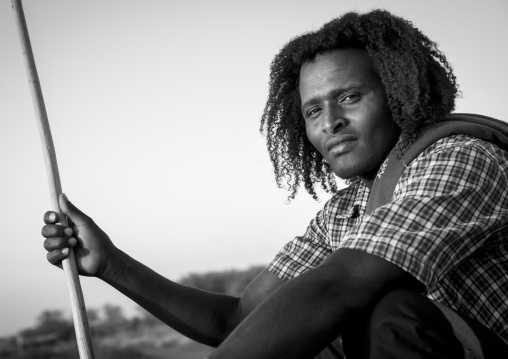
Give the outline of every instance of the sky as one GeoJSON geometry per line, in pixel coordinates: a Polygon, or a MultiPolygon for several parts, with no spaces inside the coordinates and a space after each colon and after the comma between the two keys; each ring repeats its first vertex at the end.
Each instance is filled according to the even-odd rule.
{"type": "MultiPolygon", "coordinates": [[[[465,1],[398,1],[262,0],[254,1],[212,0],[170,1],[156,0],[24,0],[25,13],[57,155],[63,190],[72,202],[95,220],[109,235],[116,246],[168,278],[177,280],[188,274],[267,264],[285,243],[301,233],[330,195],[322,193],[318,203],[303,191],[288,205],[286,190],[277,188],[263,137],[257,130],[268,92],[269,64],[278,50],[294,36],[320,27],[323,23],[347,11],[383,8],[410,20],[441,47],[454,68],[463,96],[457,100],[457,112],[479,113],[506,121],[508,117],[505,84],[508,78],[508,3],[504,0],[465,1]]],[[[0,222],[2,251],[0,255],[0,337],[34,325],[36,316],[46,309],[59,309],[71,313],[63,272],[47,263],[41,231],[43,214],[51,205],[42,151],[16,27],[10,1],[0,0],[0,222]]],[[[97,278],[81,278],[87,308],[98,308],[107,303],[123,306],[127,314],[135,312],[136,305],[97,278]]]]}

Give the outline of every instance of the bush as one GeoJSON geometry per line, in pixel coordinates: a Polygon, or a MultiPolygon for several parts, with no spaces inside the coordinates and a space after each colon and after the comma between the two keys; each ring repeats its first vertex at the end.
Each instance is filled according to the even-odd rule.
{"type": "Polygon", "coordinates": [[[213,292],[239,296],[250,282],[263,270],[264,266],[254,266],[244,270],[234,270],[211,272],[200,274],[190,274],[179,281],[180,283],[186,285],[213,292]]]}

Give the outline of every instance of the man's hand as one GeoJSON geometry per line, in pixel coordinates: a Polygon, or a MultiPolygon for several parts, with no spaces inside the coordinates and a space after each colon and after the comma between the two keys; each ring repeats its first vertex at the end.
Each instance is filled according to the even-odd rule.
{"type": "Polygon", "coordinates": [[[48,251],[47,256],[48,261],[53,265],[60,266],[62,260],[68,257],[69,251],[68,247],[74,247],[76,262],[78,270],[81,275],[101,277],[106,269],[110,259],[114,257],[116,251],[118,251],[109,238],[107,234],[98,227],[91,218],[86,215],[77,208],[62,194],[59,199],[60,206],[63,212],[67,216],[70,221],[68,227],[57,224],[59,221],[58,214],[51,211],[45,213],[44,218],[45,225],[42,229],[42,234],[46,239],[44,242],[44,248],[48,251]]]}

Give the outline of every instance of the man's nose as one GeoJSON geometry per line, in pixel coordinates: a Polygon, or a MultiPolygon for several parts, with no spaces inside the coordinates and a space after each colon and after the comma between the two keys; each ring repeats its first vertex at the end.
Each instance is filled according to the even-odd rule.
{"type": "Polygon", "coordinates": [[[332,134],[339,132],[343,127],[345,127],[347,122],[344,116],[344,112],[339,106],[335,105],[330,105],[325,108],[323,119],[323,130],[325,133],[332,134]]]}

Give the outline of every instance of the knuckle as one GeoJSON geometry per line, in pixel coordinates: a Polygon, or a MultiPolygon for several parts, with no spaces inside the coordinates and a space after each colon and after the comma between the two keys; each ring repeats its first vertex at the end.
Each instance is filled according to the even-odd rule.
{"type": "Polygon", "coordinates": [[[62,237],[67,236],[66,229],[70,227],[52,224],[47,224],[42,228],[41,232],[42,236],[47,238],[56,237],[62,237]]]}
{"type": "Polygon", "coordinates": [[[66,247],[66,238],[58,237],[50,237],[44,241],[44,248],[48,251],[61,250],[61,249],[66,247]]]}
{"type": "Polygon", "coordinates": [[[95,225],[95,224],[92,218],[89,217],[85,215],[83,219],[82,218],[83,224],[87,227],[91,227],[95,225]]]}
{"type": "Polygon", "coordinates": [[[68,244],[67,243],[67,238],[61,237],[53,237],[46,239],[44,242],[44,248],[48,251],[52,251],[56,253],[59,251],[61,252],[63,249],[67,248],[68,244]]]}
{"type": "Polygon", "coordinates": [[[43,227],[41,233],[46,238],[55,236],[56,232],[56,230],[55,225],[48,224],[44,226],[43,227]]]}
{"type": "Polygon", "coordinates": [[[48,251],[52,251],[56,247],[55,242],[51,237],[50,239],[46,239],[43,244],[45,249],[48,251]]]}
{"type": "Polygon", "coordinates": [[[51,250],[51,244],[49,239],[46,239],[43,243],[43,245],[44,249],[48,251],[51,250]]]}
{"type": "Polygon", "coordinates": [[[48,252],[46,256],[47,260],[52,264],[57,264],[55,263],[59,260],[56,257],[54,252],[48,252]]]}
{"type": "Polygon", "coordinates": [[[47,237],[51,236],[50,235],[50,225],[45,225],[44,227],[43,225],[41,232],[42,236],[47,237]]]}

